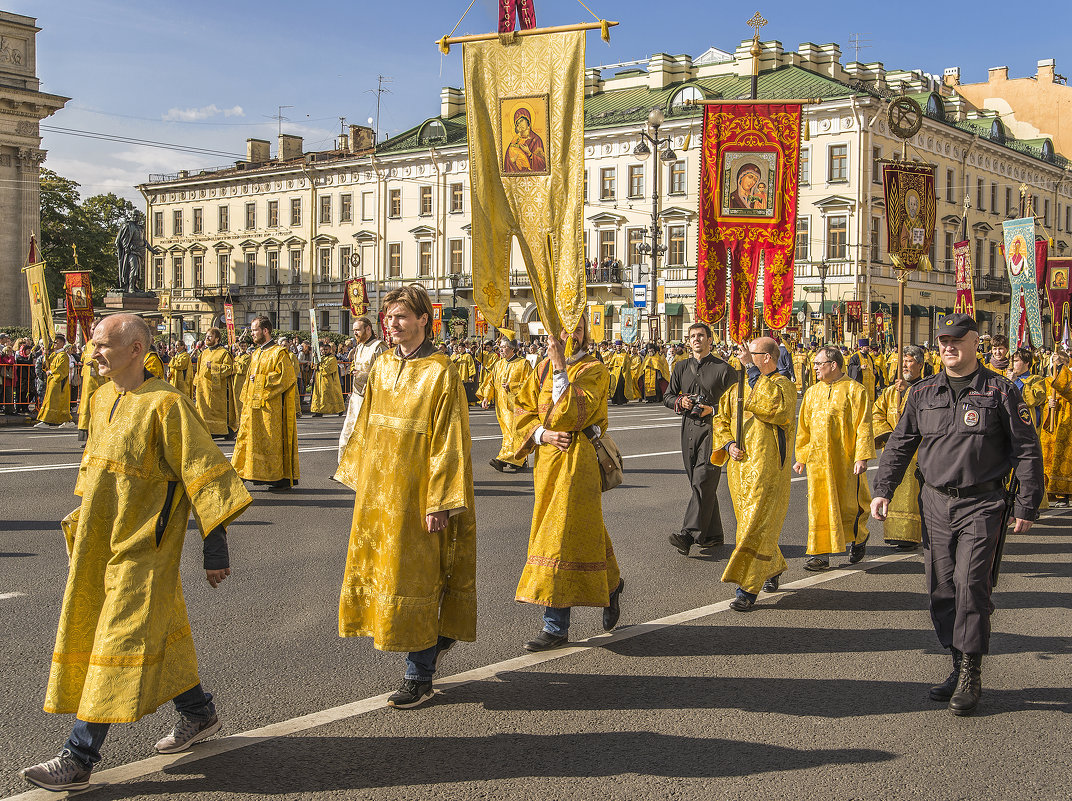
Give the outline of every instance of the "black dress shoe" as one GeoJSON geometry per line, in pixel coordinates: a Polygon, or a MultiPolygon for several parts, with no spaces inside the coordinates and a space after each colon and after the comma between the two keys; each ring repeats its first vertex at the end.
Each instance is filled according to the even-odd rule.
{"type": "Polygon", "coordinates": [[[562,646],[568,643],[568,635],[554,635],[542,630],[534,639],[525,643],[523,647],[526,651],[533,652],[539,652],[553,650],[562,646]]]}
{"type": "Polygon", "coordinates": [[[669,541],[683,556],[688,556],[691,548],[694,543],[693,537],[685,532],[674,532],[669,535],[669,541]]]}
{"type": "Polygon", "coordinates": [[[773,593],[779,590],[781,573],[767,579],[764,583],[762,589],[764,592],[773,593]]]}
{"type": "Polygon", "coordinates": [[[856,564],[862,560],[866,553],[866,542],[859,544],[850,544],[848,550],[849,558],[848,560],[849,564],[856,564]]]}
{"type": "Polygon", "coordinates": [[[506,467],[506,463],[496,458],[492,458],[489,463],[493,468],[500,472],[504,472],[504,468],[506,467]]]}
{"type": "Polygon", "coordinates": [[[619,583],[616,589],[610,593],[609,604],[603,611],[603,629],[608,632],[614,629],[618,622],[620,617],[620,606],[619,602],[621,593],[624,587],[624,579],[620,579],[619,583]]]}
{"type": "Polygon", "coordinates": [[[711,549],[723,546],[725,544],[724,539],[717,539],[719,540],[699,541],[695,541],[698,548],[705,549],[711,549]]]}
{"type": "Polygon", "coordinates": [[[742,612],[746,612],[751,610],[755,603],[755,601],[743,595],[738,595],[729,603],[729,608],[735,611],[742,612]]]}
{"type": "Polygon", "coordinates": [[[899,550],[908,552],[917,550],[921,547],[921,543],[902,541],[895,543],[895,547],[899,550]]]}

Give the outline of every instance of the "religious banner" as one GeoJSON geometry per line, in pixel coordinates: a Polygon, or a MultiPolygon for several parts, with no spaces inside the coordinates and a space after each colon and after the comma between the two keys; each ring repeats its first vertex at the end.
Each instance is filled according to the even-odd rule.
{"type": "Polygon", "coordinates": [[[899,269],[913,270],[918,268],[928,271],[932,269],[929,255],[934,235],[936,218],[935,167],[926,164],[906,162],[883,164],[883,182],[885,199],[888,240],[888,250],[892,263],[899,269]]]}
{"type": "Polygon", "coordinates": [[[51,316],[51,309],[44,272],[45,264],[43,260],[39,261],[35,238],[31,236],[27,267],[22,269],[26,276],[31,315],[32,335],[34,343],[44,342],[49,345],[56,338],[51,316]]]}
{"type": "Polygon", "coordinates": [[[749,339],[753,333],[752,315],[760,263],[764,268],[763,318],[769,328],[779,330],[788,325],[792,314],[796,217],[800,154],[801,104],[759,104],[739,105],[730,104],[705,106],[701,152],[701,173],[698,274],[697,279],[697,319],[714,324],[726,315],[726,268],[731,268],[728,335],[734,341],[749,339]]]}
{"type": "Polygon", "coordinates": [[[65,280],[66,310],[67,314],[67,336],[70,341],[74,341],[76,331],[80,326],[83,340],[88,342],[93,318],[92,292],[90,282],[90,271],[70,271],[64,272],[65,280]]]}
{"type": "Polygon", "coordinates": [[[442,328],[442,318],[443,304],[439,303],[432,303],[433,310],[432,329],[433,335],[433,339],[439,339],[442,328]]]}
{"type": "Polygon", "coordinates": [[[659,339],[660,325],[660,321],[658,315],[649,315],[647,319],[648,325],[648,342],[654,342],[659,339]]]}
{"type": "Polygon", "coordinates": [[[874,316],[875,326],[880,342],[884,342],[886,333],[885,326],[885,314],[882,312],[877,312],[874,316]]]}
{"type": "Polygon", "coordinates": [[[234,309],[233,303],[224,303],[224,319],[228,337],[228,345],[233,348],[236,343],[236,335],[234,309]]]}
{"type": "Polygon", "coordinates": [[[1020,331],[1021,314],[1026,313],[1027,322],[1024,327],[1035,347],[1043,347],[1042,326],[1037,287],[1035,235],[1035,221],[1033,217],[1003,222],[1003,235],[1005,258],[1012,290],[1009,327],[1009,333],[1020,331]]]}
{"type": "Polygon", "coordinates": [[[499,0],[499,20],[498,29],[499,33],[509,33],[514,31],[515,25],[515,15],[519,24],[518,27],[523,30],[536,28],[536,19],[532,0],[499,0]]]}
{"type": "MultiPolygon", "coordinates": [[[[463,61],[472,207],[473,276],[475,301],[487,319],[502,319],[509,303],[510,252],[515,235],[527,270],[540,317],[549,332],[556,335],[563,327],[573,330],[587,307],[583,250],[584,108],[585,33],[575,31],[465,43],[463,61]]],[[[521,3],[522,17],[528,4],[521,3]]]]}
{"type": "Polygon", "coordinates": [[[346,304],[351,314],[355,317],[361,317],[367,312],[369,304],[365,279],[363,277],[347,280],[345,287],[345,296],[346,304]]]}
{"type": "Polygon", "coordinates": [[[953,256],[955,271],[956,299],[954,305],[954,312],[968,315],[975,318],[976,312],[970,245],[969,241],[954,242],[953,256]]]}
{"type": "Polygon", "coordinates": [[[1063,332],[1070,317],[1070,303],[1072,299],[1069,287],[1069,278],[1072,273],[1072,258],[1049,258],[1048,263],[1048,272],[1046,284],[1046,290],[1052,315],[1052,333],[1054,342],[1061,342],[1063,332]]]}
{"type": "Polygon", "coordinates": [[[603,304],[593,304],[589,306],[589,328],[592,341],[597,344],[603,342],[605,338],[604,319],[604,308],[603,304]]]}
{"type": "Polygon", "coordinates": [[[622,307],[621,312],[621,339],[626,344],[637,344],[638,340],[637,317],[637,312],[634,308],[622,307]]]}
{"type": "Polygon", "coordinates": [[[392,344],[392,342],[387,329],[385,313],[382,310],[378,312],[378,323],[380,328],[382,340],[388,344],[392,344]]]}
{"type": "Polygon", "coordinates": [[[311,347],[314,362],[319,364],[320,360],[320,340],[316,316],[316,306],[309,308],[311,347]]]}
{"type": "Polygon", "coordinates": [[[847,311],[847,320],[851,326],[858,326],[862,324],[863,306],[863,301],[847,301],[846,305],[847,311]]]}
{"type": "Polygon", "coordinates": [[[488,327],[487,321],[482,312],[479,308],[477,308],[475,318],[475,333],[479,336],[487,335],[488,327]]]}

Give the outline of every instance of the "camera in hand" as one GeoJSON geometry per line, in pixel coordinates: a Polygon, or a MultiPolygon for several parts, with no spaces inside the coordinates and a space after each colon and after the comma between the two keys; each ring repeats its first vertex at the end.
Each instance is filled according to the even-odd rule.
{"type": "Polygon", "coordinates": [[[702,417],[701,410],[701,406],[712,406],[711,402],[706,397],[703,393],[696,393],[687,395],[693,406],[688,410],[690,415],[697,417],[702,417]]]}

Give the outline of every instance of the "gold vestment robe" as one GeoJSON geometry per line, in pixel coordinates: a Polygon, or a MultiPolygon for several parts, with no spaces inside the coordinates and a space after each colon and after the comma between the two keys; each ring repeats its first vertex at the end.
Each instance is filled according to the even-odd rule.
{"type": "Polygon", "coordinates": [[[169,377],[169,382],[188,397],[193,397],[192,387],[193,381],[193,366],[188,352],[178,352],[172,358],[168,365],[169,377]]]}
{"type": "Polygon", "coordinates": [[[232,461],[237,473],[245,480],[261,482],[274,482],[286,479],[295,485],[299,478],[299,465],[294,407],[297,401],[297,385],[292,362],[286,350],[273,341],[256,349],[252,356],[249,373],[242,394],[242,410],[232,461]]]}
{"type": "Polygon", "coordinates": [[[341,414],[345,411],[346,407],[343,395],[337,360],[335,356],[322,356],[320,362],[316,365],[314,383],[310,408],[311,413],[335,415],[341,414]]]}
{"type": "Polygon", "coordinates": [[[211,435],[225,435],[237,429],[237,411],[234,390],[231,377],[234,370],[233,360],[228,350],[221,345],[204,348],[199,356],[194,382],[194,395],[197,410],[205,422],[211,435]]]}
{"type": "Polygon", "coordinates": [[[101,385],[109,381],[110,379],[100,376],[97,362],[92,357],[95,346],[92,340],[88,340],[83,351],[81,362],[81,386],[78,410],[78,428],[83,431],[88,431],[91,416],[92,404],[92,396],[101,385]]]}
{"type": "Polygon", "coordinates": [[[53,425],[60,424],[72,421],[71,408],[71,393],[69,380],[70,372],[70,364],[68,354],[63,350],[50,354],[45,361],[47,375],[45,393],[38,412],[37,420],[53,425]]]}
{"type": "Polygon", "coordinates": [[[149,378],[137,389],[123,394],[109,381],[94,394],[89,436],[74,489],[82,504],[61,523],[67,540],[70,565],[44,707],[46,712],[75,713],[84,721],[106,723],[135,721],[199,682],[196,657],[180,581],[179,564],[191,509],[203,536],[235,519],[252,500],[209,434],[190,400],[161,379],[149,378]]]}
{"type": "MultiPolygon", "coordinates": [[[[903,542],[918,543],[922,541],[919,501],[920,488],[916,474],[917,466],[916,455],[913,456],[900,484],[895,490],[890,502],[884,526],[884,539],[889,545],[903,542]]],[[[909,392],[907,388],[902,394],[894,385],[885,389],[876,401],[872,414],[873,432],[876,440],[892,433],[904,411],[909,392]]]]}
{"type": "Polygon", "coordinates": [[[812,358],[810,353],[802,351],[796,352],[792,356],[792,362],[794,367],[795,379],[795,385],[798,392],[803,392],[809,387],[813,381],[814,375],[812,364],[812,358]]]}
{"type": "Polygon", "coordinates": [[[358,418],[335,477],[357,492],[339,608],[339,633],[341,637],[372,636],[375,649],[390,651],[419,651],[435,645],[439,636],[474,642],[476,633],[476,521],[467,400],[458,375],[446,355],[437,353],[405,360],[392,350],[379,356],[372,365],[358,418]],[[426,514],[450,511],[447,527],[432,534],[426,529],[426,514]]]}
{"type": "Polygon", "coordinates": [[[735,440],[736,412],[738,406],[737,391],[729,391],[722,394],[713,422],[712,463],[719,466],[726,465],[729,488],[737,520],[736,543],[721,580],[738,585],[748,593],[758,594],[766,580],[785,571],[787,564],[778,545],[790,499],[793,437],[796,418],[797,389],[794,383],[776,372],[768,376],[761,375],[752,387],[744,383],[744,441],[736,443],[747,453],[742,461],[729,458],[725,445],[735,440]]]}
{"type": "Polygon", "coordinates": [[[1046,380],[1041,376],[1026,374],[1018,377],[1022,384],[1021,391],[1022,399],[1030,411],[1032,422],[1037,431],[1040,427],[1046,406],[1047,394],[1046,380]]]}
{"type": "Polygon", "coordinates": [[[467,353],[455,354],[451,357],[451,361],[455,364],[463,383],[475,382],[476,378],[476,367],[473,359],[471,355],[467,353]]]}
{"type": "Polygon", "coordinates": [[[877,384],[876,365],[871,356],[860,351],[858,351],[854,354],[860,366],[862,384],[867,391],[869,401],[873,404],[876,399],[876,388],[877,384]]]}
{"type": "Polygon", "coordinates": [[[234,374],[232,384],[236,410],[236,417],[235,428],[237,428],[237,419],[241,414],[241,393],[246,381],[252,357],[251,353],[241,352],[237,356],[233,356],[233,368],[234,374]]]}
{"type": "Polygon", "coordinates": [[[150,372],[155,378],[165,379],[165,368],[158,354],[153,351],[149,351],[144,358],[144,368],[150,372]]]}
{"type": "Polygon", "coordinates": [[[844,375],[831,384],[820,381],[806,391],[800,408],[796,446],[796,460],[807,466],[809,528],[807,554],[814,555],[837,553],[845,550],[847,542],[865,543],[868,535],[867,520],[870,513],[870,492],[865,474],[858,476],[853,474],[854,462],[873,458],[875,454],[871,403],[863,386],[844,375]]]}
{"type": "Polygon", "coordinates": [[[594,424],[607,433],[609,377],[605,366],[590,354],[566,368],[570,385],[556,403],[552,401],[552,369],[547,358],[540,362],[517,393],[517,440],[524,443],[513,459],[522,460],[536,447],[534,482],[535,496],[527,559],[516,593],[516,601],[557,608],[580,606],[608,607],[610,592],[616,589],[621,576],[602,514],[600,472],[594,447],[581,430],[594,424]],[[571,443],[565,452],[552,445],[535,445],[532,438],[536,428],[541,425],[551,431],[574,433],[571,443]]]}
{"type": "Polygon", "coordinates": [[[1040,434],[1048,493],[1059,495],[1072,495],[1072,370],[1067,366],[1063,366],[1057,376],[1046,378],[1046,398],[1043,422],[1040,434]],[[1056,409],[1048,409],[1048,400],[1056,398],[1056,409]]]}
{"type": "Polygon", "coordinates": [[[641,365],[641,371],[643,378],[643,392],[644,398],[654,398],[658,391],[658,378],[669,381],[670,373],[665,358],[660,354],[654,354],[643,358],[641,365]]]}
{"type": "Polygon", "coordinates": [[[518,461],[514,455],[524,444],[519,438],[516,424],[517,408],[517,393],[532,371],[531,365],[523,357],[516,355],[509,360],[500,359],[488,373],[478,392],[478,397],[494,405],[496,415],[503,437],[500,451],[496,458],[501,461],[519,466],[524,465],[524,460],[518,461]]]}
{"type": "Polygon", "coordinates": [[[632,356],[623,351],[613,354],[606,363],[609,375],[609,397],[614,398],[620,382],[624,382],[624,395],[627,400],[634,400],[640,395],[633,376],[632,356]]]}
{"type": "MultiPolygon", "coordinates": [[[[305,387],[303,392],[299,393],[297,386],[295,392],[295,401],[294,408],[296,417],[302,417],[302,406],[304,394],[309,392],[308,382],[304,380],[305,387]]],[[[288,350],[296,381],[302,374],[302,365],[297,353],[288,350]]],[[[252,354],[251,356],[251,364],[252,362],[252,354]]]]}

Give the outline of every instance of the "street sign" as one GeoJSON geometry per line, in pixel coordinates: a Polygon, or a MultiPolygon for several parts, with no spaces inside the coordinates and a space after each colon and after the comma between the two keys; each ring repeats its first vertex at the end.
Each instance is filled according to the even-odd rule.
{"type": "Polygon", "coordinates": [[[647,292],[647,284],[633,284],[633,304],[634,308],[646,308],[647,292]]]}

